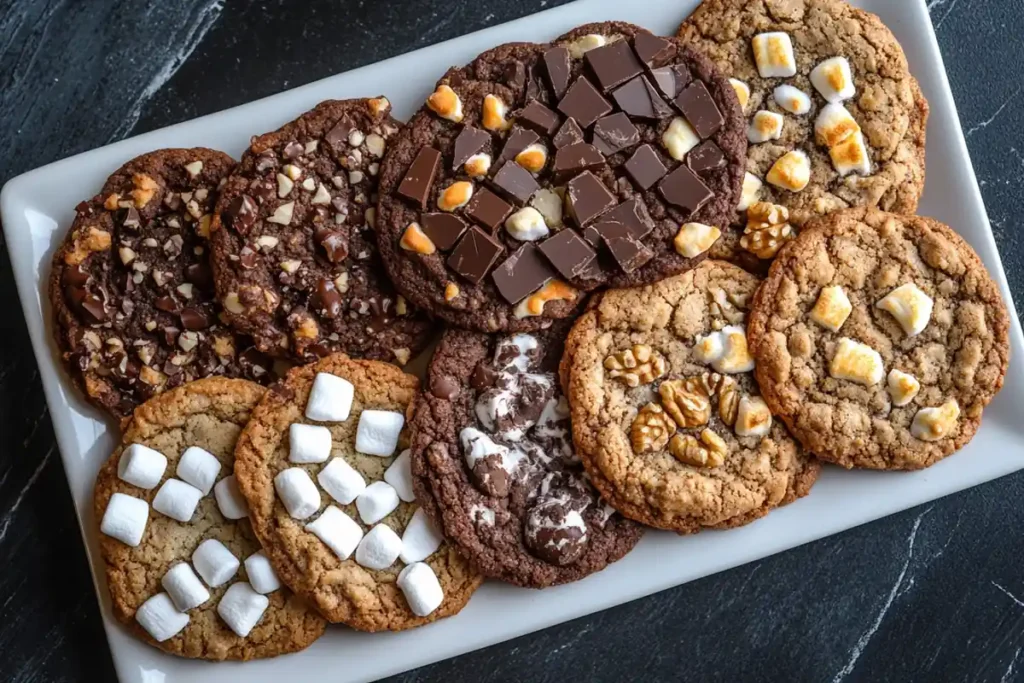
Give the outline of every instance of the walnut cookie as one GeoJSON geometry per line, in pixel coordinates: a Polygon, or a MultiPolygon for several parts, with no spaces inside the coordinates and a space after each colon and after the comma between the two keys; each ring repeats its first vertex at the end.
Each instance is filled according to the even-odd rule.
{"type": "Polygon", "coordinates": [[[773,420],[753,378],[754,363],[747,351],[745,331],[748,307],[760,279],[729,263],[708,260],[690,272],[639,289],[611,290],[598,297],[575,325],[567,342],[561,374],[568,384],[574,441],[592,482],[611,505],[628,517],[652,526],[691,534],[705,528],[730,528],[745,524],[809,492],[820,470],[819,462],[801,449],[780,422],[773,420]]]}
{"type": "Polygon", "coordinates": [[[228,518],[220,507],[221,488],[231,484],[236,440],[265,389],[245,380],[210,378],[175,388],[139,406],[126,425],[121,444],[102,468],[97,478],[94,502],[96,519],[103,519],[113,496],[131,496],[145,506],[152,505],[141,540],[134,547],[101,533],[100,546],[115,617],[152,646],[178,656],[214,660],[243,660],[270,657],[303,649],[324,633],[326,622],[287,588],[262,587],[267,601],[265,610],[250,632],[244,638],[228,627],[217,611],[225,595],[234,586],[260,586],[248,570],[261,548],[247,519],[231,512],[228,518]],[[135,618],[137,613],[149,599],[167,599],[162,583],[172,567],[191,573],[190,561],[199,545],[212,539],[222,544],[241,566],[219,586],[207,588],[196,580],[199,592],[206,592],[204,603],[187,610],[187,623],[174,635],[158,643],[135,618]],[[186,523],[157,511],[164,506],[156,500],[170,481],[187,490],[191,485],[181,482],[183,453],[194,446],[213,456],[219,466],[214,493],[193,491],[199,501],[186,523]],[[148,483],[137,477],[143,469],[131,456],[159,461],[148,483]],[[142,446],[159,453],[133,453],[142,446]],[[148,488],[127,482],[122,476],[148,488]]]}
{"type": "Polygon", "coordinates": [[[929,466],[964,446],[979,429],[983,409],[1002,387],[1009,360],[1008,315],[1000,293],[975,252],[952,229],[930,218],[900,216],[865,208],[843,211],[814,222],[779,255],[753,303],[749,330],[751,349],[757,360],[757,377],[767,403],[805,446],[821,458],[844,466],[878,469],[917,469],[929,466]]]}

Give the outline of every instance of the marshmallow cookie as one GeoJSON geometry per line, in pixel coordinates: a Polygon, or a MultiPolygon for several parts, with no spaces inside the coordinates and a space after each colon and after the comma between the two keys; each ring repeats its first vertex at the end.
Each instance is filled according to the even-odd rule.
{"type": "Polygon", "coordinates": [[[460,327],[483,332],[535,331],[576,313],[586,291],[605,285],[640,285],[686,270],[700,261],[731,216],[740,192],[746,143],[745,125],[733,88],[708,60],[673,39],[662,39],[630,24],[612,23],[585,26],[551,44],[509,43],[484,53],[466,67],[450,70],[395,141],[382,169],[378,224],[381,252],[392,279],[410,301],[460,327]]]}
{"type": "Polygon", "coordinates": [[[914,214],[925,183],[925,128],[929,109],[898,42],[877,16],[853,7],[843,0],[705,0],[679,29],[679,37],[707,55],[730,77],[746,113],[750,143],[742,197],[733,227],[712,251],[712,258],[726,258],[763,273],[781,246],[811,219],[846,207],[869,206],[903,214],[914,214]],[[747,212],[758,200],[779,206],[776,222],[765,221],[763,208],[747,212]]]}
{"type": "Polygon", "coordinates": [[[263,352],[305,363],[337,351],[404,364],[424,347],[432,333],[429,321],[400,298],[383,274],[373,230],[378,175],[382,160],[400,124],[390,116],[390,102],[382,98],[324,102],[276,131],[254,137],[237,168],[227,180],[218,201],[212,227],[212,256],[217,292],[231,326],[252,336],[263,352]]]}
{"type": "Polygon", "coordinates": [[[405,420],[419,380],[382,361],[355,361],[337,353],[309,366],[294,369],[267,393],[238,442],[236,470],[240,489],[249,503],[254,528],[281,580],[316,607],[330,621],[366,631],[405,630],[459,612],[483,580],[444,539],[417,504],[413,490],[405,420]]]}
{"type": "Polygon", "coordinates": [[[619,515],[602,500],[587,479],[573,447],[568,405],[555,375],[569,324],[561,321],[548,330],[498,337],[450,329],[441,340],[428,371],[428,389],[420,394],[415,405],[411,455],[418,500],[449,539],[482,573],[522,586],[541,587],[578,580],[625,556],[639,541],[643,528],[619,515]]]}
{"type": "Polygon", "coordinates": [[[134,407],[164,390],[213,374],[264,381],[270,377],[270,363],[246,338],[237,336],[221,322],[208,261],[211,214],[221,183],[235,164],[226,154],[208,149],[161,149],[131,160],[109,177],[98,195],[77,205],[72,227],[54,255],[49,288],[57,344],[70,375],[92,403],[121,419],[131,414],[134,407]]]}
{"type": "Polygon", "coordinates": [[[708,260],[689,272],[644,288],[606,291],[577,322],[568,338],[563,364],[577,453],[598,490],[621,513],[645,524],[688,534],[706,528],[732,528],[755,520],[774,508],[807,494],[821,469],[819,463],[799,446],[779,421],[774,420],[753,378],[754,360],[747,351],[746,328],[748,307],[760,280],[727,262],[708,260]]]}
{"type": "Polygon", "coordinates": [[[326,621],[280,583],[254,535],[233,472],[236,440],[265,389],[244,380],[209,378],[178,387],[142,404],[127,423],[121,444],[101,470],[96,483],[94,508],[100,524],[100,544],[115,616],[146,642],[177,656],[214,660],[264,658],[301,650],[317,639],[325,630],[326,621]]]}
{"type": "Polygon", "coordinates": [[[765,401],[805,446],[821,458],[848,467],[883,469],[917,469],[929,466],[965,445],[979,428],[983,409],[1002,386],[1009,361],[1008,314],[997,288],[974,251],[952,229],[929,218],[897,216],[871,209],[851,209],[814,222],[774,263],[752,306],[749,339],[765,401]]]}

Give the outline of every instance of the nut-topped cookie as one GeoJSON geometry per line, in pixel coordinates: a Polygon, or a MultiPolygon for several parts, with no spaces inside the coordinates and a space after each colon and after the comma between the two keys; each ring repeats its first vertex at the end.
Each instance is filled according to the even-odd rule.
{"type": "Polygon", "coordinates": [[[233,333],[221,320],[210,273],[208,240],[212,211],[220,185],[236,163],[230,157],[213,149],[162,149],[132,159],[109,177],[98,195],[77,205],[75,221],[53,257],[49,294],[55,318],[54,335],[69,373],[91,402],[119,418],[127,417],[137,405],[161,392],[198,378],[215,375],[263,380],[270,378],[270,361],[252,347],[252,341],[233,333]]]}
{"type": "Polygon", "coordinates": [[[452,544],[483,573],[518,585],[536,588],[578,580],[621,558],[638,543],[643,529],[604,503],[586,477],[572,443],[569,409],[556,375],[569,322],[560,322],[545,331],[494,337],[471,331],[449,330],[441,340],[428,371],[427,387],[418,397],[413,414],[411,455],[418,500],[452,544]]]}
{"type": "Polygon", "coordinates": [[[604,292],[575,324],[567,342],[562,374],[567,383],[575,447],[592,481],[608,502],[623,514],[642,523],[683,533],[740,526],[766,514],[772,509],[807,494],[820,470],[819,462],[801,448],[769,410],[753,378],[754,360],[748,351],[746,333],[748,308],[760,280],[738,267],[721,261],[708,260],[689,272],[646,287],[604,292]]]}
{"type": "Polygon", "coordinates": [[[127,423],[121,444],[98,474],[94,504],[100,527],[100,545],[115,617],[146,642],[177,656],[214,660],[243,660],[270,657],[303,649],[323,634],[327,622],[280,583],[254,535],[233,472],[235,444],[240,432],[265,390],[256,384],[238,379],[209,378],[175,388],[141,405],[127,423]]]}
{"type": "Polygon", "coordinates": [[[849,207],[867,206],[912,215],[923,190],[925,175],[925,135],[928,107],[896,38],[877,16],[853,7],[844,0],[705,0],[678,30],[680,38],[708,55],[731,80],[743,105],[748,125],[749,148],[742,197],[734,225],[712,251],[712,258],[727,258],[755,270],[765,270],[785,239],[768,249],[757,235],[761,216],[747,216],[747,209],[759,200],[782,206],[796,229],[817,217],[849,207]]]}
{"type": "Polygon", "coordinates": [[[295,369],[269,390],[238,441],[236,471],[241,492],[248,501],[254,528],[280,578],[332,622],[367,631],[405,630],[460,612],[483,579],[441,536],[415,501],[405,422],[406,412],[418,388],[418,379],[385,362],[353,360],[337,353],[311,365],[295,369]]]}
{"type": "Polygon", "coordinates": [[[815,222],[778,256],[751,309],[750,347],[757,360],[757,376],[767,403],[805,446],[821,458],[848,467],[883,469],[917,469],[929,466],[965,445],[979,428],[983,409],[1002,386],[1009,360],[1008,315],[998,289],[974,251],[952,229],[929,218],[900,216],[871,209],[848,209],[815,222]]]}
{"type": "Polygon", "coordinates": [[[212,224],[213,263],[218,295],[232,326],[252,336],[262,352],[306,363],[336,351],[404,364],[425,346],[432,330],[429,321],[399,296],[382,271],[373,228],[378,176],[385,153],[400,124],[389,116],[390,104],[384,97],[325,102],[274,132],[254,137],[240,164],[225,182],[212,224]]]}
{"type": "Polygon", "coordinates": [[[610,23],[585,26],[550,44],[514,43],[489,50],[464,68],[450,69],[404,131],[395,138],[382,170],[378,225],[382,257],[396,285],[412,302],[461,327],[487,332],[536,330],[575,313],[586,291],[605,285],[642,285],[698,264],[730,218],[740,191],[746,142],[745,126],[734,90],[708,60],[675,40],[658,38],[630,24],[610,23]]]}

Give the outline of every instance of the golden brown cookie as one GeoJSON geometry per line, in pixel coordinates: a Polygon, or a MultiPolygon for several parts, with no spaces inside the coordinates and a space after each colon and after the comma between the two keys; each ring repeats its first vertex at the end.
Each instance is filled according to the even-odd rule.
{"type": "Polygon", "coordinates": [[[964,446],[979,428],[983,409],[1002,386],[1009,360],[1008,317],[1002,297],[978,256],[952,229],[930,218],[898,216],[871,209],[850,209],[815,222],[779,255],[753,304],[749,329],[751,349],[757,360],[757,376],[767,402],[808,449],[825,459],[847,467],[882,469],[916,469],[927,467],[964,446]]]}

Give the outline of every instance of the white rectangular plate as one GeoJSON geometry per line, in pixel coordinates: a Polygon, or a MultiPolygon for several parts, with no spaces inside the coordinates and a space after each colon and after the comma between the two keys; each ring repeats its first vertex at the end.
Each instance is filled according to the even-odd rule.
{"type": "MultiPolygon", "coordinates": [[[[49,329],[49,306],[44,301],[52,251],[73,218],[76,203],[97,193],[107,175],[131,157],[161,147],[210,146],[239,157],[252,134],[274,129],[324,99],[378,95],[381,84],[396,84],[387,94],[399,119],[413,114],[447,66],[464,63],[494,44],[517,40],[545,41],[580,23],[610,19],[628,20],[669,36],[698,0],[584,0],[342,74],[246,105],[152,132],[52,164],[9,181],[0,196],[3,224],[20,295],[68,479],[91,558],[107,634],[117,672],[123,683],[208,683],[237,680],[253,683],[277,683],[282,680],[347,682],[375,679],[477,649],[631,600],[806,543],[1024,468],[1024,426],[1018,416],[1024,402],[1024,366],[1018,359],[1011,367],[1006,387],[986,412],[984,425],[968,448],[930,469],[915,473],[846,472],[828,467],[810,496],[742,529],[683,537],[651,531],[629,556],[599,574],[572,585],[532,592],[489,581],[459,616],[416,630],[397,634],[366,634],[335,628],[305,652],[264,662],[213,664],[171,658],[133,639],[113,620],[99,556],[91,499],[94,477],[115,443],[116,429],[74,391],[60,367],[49,329]]],[[[952,225],[973,245],[999,283],[1010,311],[1013,305],[970,161],[924,0],[857,0],[853,3],[879,14],[900,40],[932,109],[928,133],[928,183],[920,212],[952,225]]],[[[1014,358],[1023,358],[1020,322],[1012,315],[1011,339],[1014,358]]]]}

